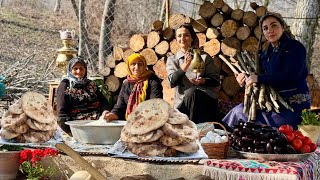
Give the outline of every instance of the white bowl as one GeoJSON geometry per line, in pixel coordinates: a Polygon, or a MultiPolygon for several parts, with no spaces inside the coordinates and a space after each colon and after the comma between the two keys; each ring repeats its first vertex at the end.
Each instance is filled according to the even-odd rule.
{"type": "Polygon", "coordinates": [[[120,138],[120,134],[122,129],[125,125],[127,121],[113,121],[109,123],[102,125],[93,125],[87,124],[96,121],[94,120],[78,120],[74,121],[69,121],[65,123],[70,126],[71,132],[74,138],[78,141],[83,143],[94,144],[113,144],[120,138]]]}

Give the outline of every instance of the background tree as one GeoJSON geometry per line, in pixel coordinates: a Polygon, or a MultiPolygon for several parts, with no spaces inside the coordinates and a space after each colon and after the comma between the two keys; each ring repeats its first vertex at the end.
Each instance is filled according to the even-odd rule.
{"type": "Polygon", "coordinates": [[[315,40],[315,36],[316,28],[318,24],[319,8],[319,0],[298,0],[295,11],[295,18],[298,18],[294,21],[292,29],[293,33],[296,37],[297,41],[298,40],[306,47],[307,51],[307,60],[309,69],[310,69],[311,59],[311,58],[313,51],[313,45],[315,40]]]}

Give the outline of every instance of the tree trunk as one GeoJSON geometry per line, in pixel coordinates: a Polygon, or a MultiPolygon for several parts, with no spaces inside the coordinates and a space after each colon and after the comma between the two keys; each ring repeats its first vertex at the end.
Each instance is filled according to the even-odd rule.
{"type": "Polygon", "coordinates": [[[79,17],[78,13],[79,15],[79,11],[75,0],[71,0],[71,3],[74,10],[76,16],[79,21],[79,17]]]}
{"type": "Polygon", "coordinates": [[[114,19],[113,17],[114,13],[114,5],[116,1],[117,0],[106,0],[105,3],[104,10],[101,23],[100,37],[99,44],[99,70],[103,68],[104,66],[105,59],[111,52],[106,50],[111,46],[110,38],[111,39],[110,34],[111,36],[112,23],[114,19]]]}
{"type": "Polygon", "coordinates": [[[312,52],[313,54],[313,49],[312,47],[314,43],[315,38],[315,34],[316,28],[318,24],[319,8],[319,0],[298,0],[296,7],[295,14],[296,19],[293,25],[292,31],[296,38],[298,40],[306,47],[307,53],[307,63],[309,70],[310,68],[311,60],[312,52]]]}
{"type": "Polygon", "coordinates": [[[79,8],[80,6],[78,14],[79,20],[78,18],[79,22],[79,47],[78,54],[79,56],[83,56],[83,53],[85,45],[84,42],[85,44],[85,38],[86,38],[84,33],[85,31],[85,17],[86,19],[85,14],[85,0],[79,0],[79,8]]]}
{"type": "Polygon", "coordinates": [[[56,0],[54,11],[55,13],[56,11],[56,13],[60,11],[61,5],[61,0],[56,0]]]}

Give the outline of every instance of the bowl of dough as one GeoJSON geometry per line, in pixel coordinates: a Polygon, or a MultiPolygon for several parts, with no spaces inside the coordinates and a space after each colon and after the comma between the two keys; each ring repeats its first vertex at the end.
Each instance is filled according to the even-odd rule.
{"type": "Polygon", "coordinates": [[[113,144],[118,140],[120,139],[121,129],[125,126],[126,122],[127,121],[121,120],[119,120],[108,122],[102,119],[98,120],[81,120],[69,121],[65,123],[70,126],[71,131],[72,135],[78,142],[92,144],[113,144]]]}

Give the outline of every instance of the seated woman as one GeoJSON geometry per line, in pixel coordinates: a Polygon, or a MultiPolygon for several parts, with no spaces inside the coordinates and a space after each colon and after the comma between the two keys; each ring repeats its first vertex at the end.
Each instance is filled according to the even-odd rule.
{"type": "Polygon", "coordinates": [[[134,53],[128,57],[126,64],[127,68],[127,74],[128,72],[127,78],[123,83],[119,94],[117,102],[111,111],[105,110],[102,115],[105,120],[109,121],[121,119],[122,120],[127,119],[128,116],[138,104],[146,100],[154,98],[163,98],[163,95],[161,82],[157,76],[151,71],[147,69],[147,64],[145,58],[138,53],[134,53]]]}
{"type": "Polygon", "coordinates": [[[80,57],[75,57],[69,61],[67,69],[67,76],[61,82],[57,90],[57,110],[59,118],[58,124],[60,125],[61,129],[70,134],[70,127],[64,123],[67,121],[78,120],[97,120],[101,114],[104,109],[108,108],[108,104],[106,99],[99,90],[97,84],[93,81],[87,79],[87,65],[80,57]]]}
{"type": "Polygon", "coordinates": [[[175,88],[174,105],[179,111],[189,116],[192,121],[197,123],[217,121],[218,95],[213,91],[215,87],[219,86],[220,82],[219,75],[214,65],[214,61],[211,56],[200,50],[200,56],[204,62],[204,66],[199,74],[199,78],[193,71],[191,64],[193,57],[189,49],[196,48],[197,41],[197,37],[195,32],[190,24],[182,24],[176,31],[176,40],[181,49],[176,54],[168,58],[166,68],[169,82],[172,88],[175,88]]]}
{"type": "MultiPolygon", "coordinates": [[[[256,121],[275,127],[280,127],[281,125],[288,124],[297,130],[297,125],[301,123],[301,114],[303,109],[310,109],[310,96],[306,81],[308,73],[306,62],[306,49],[300,42],[294,39],[289,29],[280,14],[270,12],[260,18],[260,27],[265,37],[270,43],[266,51],[262,52],[260,55],[260,66],[261,70],[259,75],[253,74],[249,76],[243,73],[237,75],[237,80],[241,87],[245,85],[250,86],[255,83],[269,85],[274,88],[287,103],[293,108],[294,112],[291,111],[283,107],[280,108],[280,113],[257,110],[256,121]]],[[[223,121],[231,127],[241,119],[247,121],[248,117],[247,115],[243,113],[243,103],[234,108],[224,117],[223,121]]]]}

